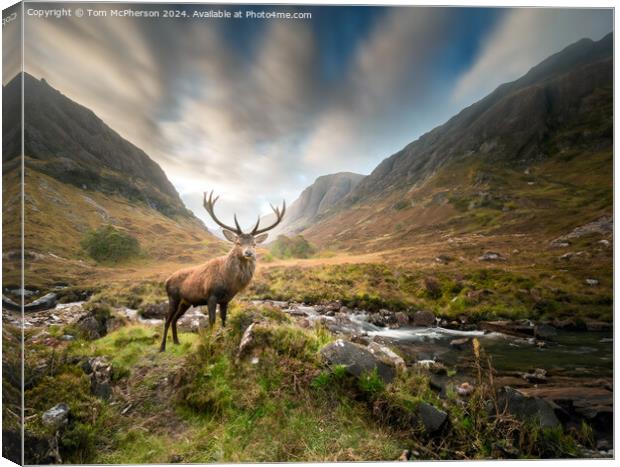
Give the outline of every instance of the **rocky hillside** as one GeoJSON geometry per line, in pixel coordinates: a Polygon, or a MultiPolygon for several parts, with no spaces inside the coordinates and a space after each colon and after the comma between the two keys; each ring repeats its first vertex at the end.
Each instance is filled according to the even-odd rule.
{"type": "MultiPolygon", "coordinates": [[[[315,222],[328,215],[333,206],[346,197],[364,179],[364,175],[348,172],[342,172],[318,177],[313,184],[306,188],[288,209],[282,224],[271,233],[271,239],[275,239],[279,234],[291,235],[302,231],[309,227],[315,222]]],[[[262,222],[267,223],[273,219],[273,215],[268,215],[262,222]]]]}
{"type": "Polygon", "coordinates": [[[544,230],[550,235],[575,227],[577,221],[592,220],[611,211],[611,178],[613,119],[612,111],[613,81],[613,36],[609,35],[597,42],[584,39],[545,60],[516,81],[502,85],[492,93],[382,162],[366,177],[332,211],[333,215],[303,233],[318,243],[335,242],[344,247],[374,248],[384,239],[392,244],[409,243],[420,232],[489,230],[530,231],[544,230]]]}
{"type": "MultiPolygon", "coordinates": [[[[35,288],[46,289],[52,284],[82,282],[101,273],[104,268],[86,256],[81,243],[88,232],[107,224],[137,239],[142,252],[140,262],[173,262],[182,265],[195,264],[223,251],[219,241],[209,233],[205,226],[185,208],[179,196],[161,168],[141,150],[115,133],[90,110],[68,99],[44,81],[25,75],[25,191],[24,202],[25,228],[24,236],[27,262],[26,285],[35,288]]],[[[3,239],[4,285],[19,285],[20,207],[19,165],[20,137],[18,122],[12,117],[19,112],[19,92],[20,80],[16,78],[3,88],[4,105],[3,150],[3,239]]]]}
{"type": "MultiPolygon", "coordinates": [[[[186,210],[177,193],[161,168],[141,150],[112,130],[90,110],[69,99],[46,82],[24,73],[24,130],[26,167],[39,171],[63,182],[85,189],[110,194],[117,194],[132,201],[142,203],[168,216],[191,216],[190,212],[186,210]]],[[[10,169],[18,158],[20,150],[19,120],[11,117],[19,114],[22,77],[18,76],[3,88],[3,119],[4,123],[3,160],[5,169],[10,169]]]]}

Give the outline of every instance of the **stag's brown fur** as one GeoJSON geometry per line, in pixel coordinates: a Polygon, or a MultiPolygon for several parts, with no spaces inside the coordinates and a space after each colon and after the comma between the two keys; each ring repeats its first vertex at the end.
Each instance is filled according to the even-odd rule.
{"type": "Polygon", "coordinates": [[[276,215],[276,221],[271,226],[259,230],[259,221],[250,233],[242,233],[235,216],[235,228],[229,227],[218,220],[213,211],[213,207],[217,199],[213,200],[211,195],[207,201],[205,192],[204,206],[216,223],[224,228],[223,232],[226,238],[235,244],[228,255],[213,259],[202,265],[183,269],[172,274],[164,283],[169,300],[169,309],[165,322],[163,337],[160,350],[165,351],[168,328],[172,327],[173,343],[179,344],[177,332],[177,322],[191,306],[207,306],[210,326],[215,325],[216,315],[216,308],[219,304],[222,325],[225,325],[228,304],[234,296],[246,287],[252,279],[256,265],[255,244],[264,241],[267,237],[266,231],[274,227],[281,221],[286,208],[284,203],[282,210],[273,208],[276,215]]]}
{"type": "Polygon", "coordinates": [[[167,316],[161,350],[165,350],[168,327],[172,326],[173,342],[178,345],[177,322],[191,306],[208,306],[209,322],[211,326],[216,322],[216,306],[219,305],[222,324],[225,325],[227,309],[229,301],[249,284],[254,274],[256,263],[255,258],[245,258],[240,248],[236,245],[227,256],[215,258],[202,265],[183,269],[172,274],[165,282],[165,286],[169,299],[169,311],[167,316]]]}

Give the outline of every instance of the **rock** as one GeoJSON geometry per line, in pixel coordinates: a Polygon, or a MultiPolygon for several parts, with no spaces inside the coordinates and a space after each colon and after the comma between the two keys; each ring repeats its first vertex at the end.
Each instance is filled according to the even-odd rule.
{"type": "Polygon", "coordinates": [[[546,324],[539,324],[534,327],[534,336],[540,339],[544,339],[548,340],[554,338],[557,334],[557,330],[553,326],[546,324]]]}
{"type": "Polygon", "coordinates": [[[585,323],[578,323],[575,318],[571,318],[561,319],[557,318],[553,320],[552,325],[557,329],[574,331],[575,330],[585,330],[585,323]]]}
{"type": "Polygon", "coordinates": [[[610,245],[610,241],[606,239],[601,239],[603,240],[598,240],[600,241],[596,242],[604,247],[609,247],[610,245]]]}
{"type": "Polygon", "coordinates": [[[61,340],[66,341],[71,341],[75,340],[75,337],[71,335],[67,334],[60,336],[60,338],[61,340]]]}
{"type": "Polygon", "coordinates": [[[560,260],[564,260],[567,261],[571,259],[574,255],[574,253],[572,252],[567,252],[559,257],[560,260]]]}
{"type": "Polygon", "coordinates": [[[100,324],[96,318],[92,315],[86,315],[78,320],[77,325],[80,330],[88,340],[89,339],[93,340],[102,337],[100,324]]]}
{"type": "Polygon", "coordinates": [[[350,314],[351,312],[351,311],[348,307],[344,306],[342,306],[339,308],[339,312],[341,313],[350,314]]]}
{"type": "Polygon", "coordinates": [[[450,346],[458,350],[465,350],[466,348],[470,346],[471,338],[466,337],[466,338],[455,339],[450,342],[450,346]]]}
{"type": "Polygon", "coordinates": [[[494,252],[489,252],[486,252],[478,258],[481,261],[506,261],[506,260],[500,253],[494,252]]]}
{"type": "Polygon", "coordinates": [[[370,338],[364,335],[360,334],[355,334],[351,336],[350,337],[351,342],[353,342],[364,346],[368,346],[371,342],[370,338]]]}
{"type": "Polygon", "coordinates": [[[432,374],[429,379],[429,384],[430,388],[440,393],[440,396],[444,396],[446,392],[446,378],[443,376],[435,374],[432,374]]]}
{"type": "Polygon", "coordinates": [[[404,359],[397,354],[389,348],[381,345],[375,342],[370,342],[367,347],[369,351],[382,360],[396,368],[404,369],[406,367],[404,359]]]}
{"type": "Polygon", "coordinates": [[[498,405],[500,411],[505,410],[518,419],[524,421],[528,420],[532,421],[535,420],[540,424],[541,428],[554,428],[560,426],[560,422],[555,413],[553,406],[546,400],[536,397],[528,397],[519,391],[506,385],[498,394],[498,405]]]}
{"type": "Polygon", "coordinates": [[[27,312],[34,311],[38,311],[50,309],[55,307],[57,302],[57,295],[54,293],[48,293],[42,297],[30,303],[24,305],[24,311],[27,312]]]}
{"type": "Polygon", "coordinates": [[[547,381],[546,370],[540,368],[536,368],[533,373],[526,373],[522,374],[522,378],[531,383],[537,384],[542,383],[546,383],[547,381]]]}
{"type": "Polygon", "coordinates": [[[592,332],[610,332],[614,329],[612,323],[605,322],[593,320],[586,320],[585,322],[586,330],[592,332]]]}
{"type": "Polygon", "coordinates": [[[179,331],[186,332],[197,332],[201,329],[206,328],[209,326],[208,318],[200,309],[193,307],[185,313],[185,315],[179,319],[177,326],[178,326],[179,331]]]}
{"type": "Polygon", "coordinates": [[[454,259],[453,258],[449,256],[444,254],[439,254],[435,259],[436,262],[442,264],[446,264],[452,261],[454,259]]]}
{"type": "Polygon", "coordinates": [[[486,331],[497,332],[505,334],[512,335],[519,337],[532,337],[534,334],[534,327],[526,323],[521,323],[503,320],[499,320],[497,321],[484,321],[479,323],[479,328],[486,331]]]}
{"type": "Polygon", "coordinates": [[[254,328],[257,323],[253,321],[246,329],[243,334],[239,345],[237,354],[239,358],[247,351],[253,342],[254,338],[253,333],[254,328]]]}
{"type": "Polygon", "coordinates": [[[436,433],[438,431],[444,426],[448,418],[448,414],[444,411],[439,409],[432,405],[422,401],[418,405],[416,411],[417,417],[423,426],[426,432],[430,434],[436,433]]]}
{"type": "Polygon", "coordinates": [[[409,319],[408,317],[405,313],[401,312],[397,312],[394,316],[398,325],[400,326],[404,326],[408,324],[409,323],[409,319]]]}
{"type": "Polygon", "coordinates": [[[111,378],[112,366],[105,357],[95,357],[90,359],[89,360],[90,366],[92,370],[91,377],[91,392],[98,397],[104,399],[108,399],[111,395],[112,391],[111,384],[111,378]]]}
{"type": "Polygon", "coordinates": [[[492,458],[504,458],[515,459],[519,457],[520,453],[518,449],[514,447],[510,441],[506,440],[501,440],[492,444],[492,449],[494,453],[492,458]]]}
{"type": "Polygon", "coordinates": [[[468,382],[464,382],[456,388],[457,393],[459,396],[466,397],[473,393],[474,389],[475,389],[473,385],[472,385],[468,382]]]}
{"type": "Polygon", "coordinates": [[[383,361],[380,357],[361,345],[340,339],[322,348],[320,352],[323,358],[331,365],[341,365],[345,366],[348,373],[356,377],[359,377],[374,370],[385,383],[389,383],[393,381],[396,375],[396,370],[394,366],[383,361]]]}
{"type": "Polygon", "coordinates": [[[557,239],[551,242],[550,243],[550,247],[553,248],[565,248],[570,246],[570,242],[564,241],[558,241],[557,239]]]}
{"type": "Polygon", "coordinates": [[[604,235],[613,233],[613,218],[610,216],[604,216],[594,221],[576,228],[568,234],[558,238],[554,241],[566,241],[570,239],[583,237],[585,235],[592,233],[599,233],[604,235]]]}
{"type": "Polygon", "coordinates": [[[142,310],[140,314],[143,318],[148,319],[165,319],[166,316],[169,310],[169,304],[166,302],[162,302],[158,303],[145,305],[147,306],[142,310]]]}
{"type": "Polygon", "coordinates": [[[64,426],[68,423],[69,407],[63,403],[59,403],[42,414],[42,421],[44,425],[51,427],[56,430],[64,426]]]}
{"type": "Polygon", "coordinates": [[[180,463],[183,461],[183,457],[177,454],[171,454],[169,458],[169,463],[180,463]]]}
{"type": "Polygon", "coordinates": [[[595,286],[599,285],[599,281],[596,279],[589,278],[585,280],[585,283],[590,286],[595,286]]]}
{"type": "Polygon", "coordinates": [[[9,310],[14,311],[20,311],[21,313],[21,306],[3,294],[2,297],[2,307],[9,310]]]}
{"type": "Polygon", "coordinates": [[[427,327],[435,325],[435,316],[432,312],[423,310],[419,310],[414,313],[413,318],[413,324],[416,326],[420,326],[427,327]]]}
{"type": "Polygon", "coordinates": [[[407,449],[405,449],[397,460],[400,461],[408,461],[411,457],[411,451],[407,449]]]}

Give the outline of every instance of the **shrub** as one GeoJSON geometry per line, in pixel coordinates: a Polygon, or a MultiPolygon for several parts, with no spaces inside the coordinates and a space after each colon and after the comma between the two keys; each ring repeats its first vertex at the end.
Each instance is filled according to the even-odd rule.
{"type": "Polygon", "coordinates": [[[140,252],[140,248],[138,240],[127,233],[123,232],[108,224],[86,234],[81,243],[82,248],[86,251],[89,256],[98,262],[105,262],[116,263],[138,256],[140,252]]]}

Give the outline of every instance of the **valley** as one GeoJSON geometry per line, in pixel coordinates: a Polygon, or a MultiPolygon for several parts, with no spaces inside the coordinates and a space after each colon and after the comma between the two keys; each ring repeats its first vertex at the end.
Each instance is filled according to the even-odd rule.
{"type": "MultiPolygon", "coordinates": [[[[213,235],[184,204],[162,169],[148,155],[118,135],[90,111],[67,98],[44,81],[25,75],[33,97],[26,101],[26,155],[24,159],[24,283],[21,279],[20,180],[17,128],[6,128],[3,167],[3,369],[10,384],[4,386],[7,449],[16,449],[20,327],[19,305],[47,296],[47,305],[24,315],[26,430],[28,463],[135,463],[301,461],[612,457],[613,234],[612,35],[597,42],[581,40],[547,59],[516,81],[504,85],[380,163],[368,176],[347,172],[321,176],[290,205],[286,219],[270,237],[301,235],[313,249],[304,257],[277,253],[269,243],[258,247],[257,269],[250,286],[232,301],[229,325],[209,327],[202,309],[192,308],[181,324],[181,344],[162,354],[157,351],[167,304],[163,283],[173,271],[225,254],[231,246],[213,235]],[[127,240],[138,250],[126,259],[109,255],[110,247],[127,240]]],[[[3,88],[10,113],[17,104],[14,82],[3,88]]]]}

